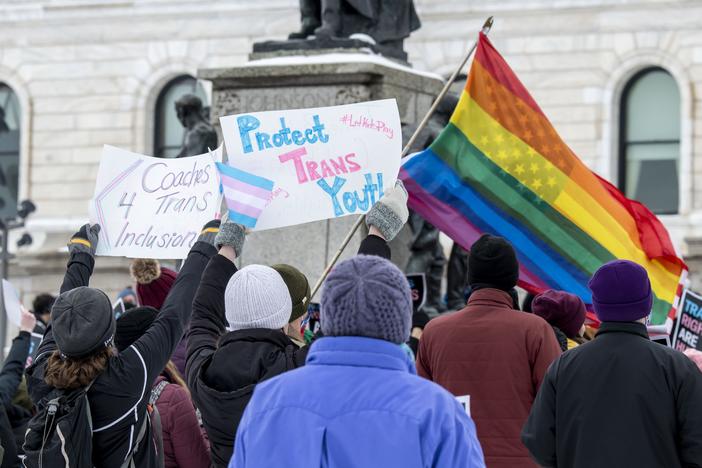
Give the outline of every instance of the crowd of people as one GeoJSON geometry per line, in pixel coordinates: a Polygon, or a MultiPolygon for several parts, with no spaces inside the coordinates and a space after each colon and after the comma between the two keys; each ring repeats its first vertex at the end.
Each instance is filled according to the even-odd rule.
{"type": "Polygon", "coordinates": [[[473,244],[468,258],[469,296],[463,309],[431,319],[414,312],[407,277],[391,263],[389,243],[408,220],[407,193],[399,182],[366,215],[368,233],[355,256],[338,264],[324,281],[320,311],[321,330],[311,333],[306,327],[310,289],[308,279],[292,265],[236,265],[245,245],[246,228],[225,219],[207,223],[177,273],[152,260],[135,260],[130,270],[135,284],[120,293],[117,308],[103,291],[89,287],[101,227],[86,224],[70,239],[67,269],[58,297],[38,295],[31,313],[23,311],[22,324],[0,373],[0,444],[3,450],[2,467],[202,467],[510,467],[702,467],[702,378],[700,353],[686,355],[648,340],[645,323],[654,299],[645,269],[623,259],[603,265],[590,280],[594,310],[601,323],[596,331],[585,326],[586,306],[579,297],[564,291],[544,291],[529,302],[530,313],[520,310],[515,296],[520,267],[514,250],[507,240],[485,234],[473,244]],[[39,347],[30,353],[30,334],[44,335],[39,347]]]}

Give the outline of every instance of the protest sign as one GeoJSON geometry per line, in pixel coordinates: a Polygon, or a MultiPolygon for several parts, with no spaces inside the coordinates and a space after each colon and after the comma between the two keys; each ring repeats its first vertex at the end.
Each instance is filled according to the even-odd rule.
{"type": "Polygon", "coordinates": [[[3,306],[7,317],[10,322],[19,328],[21,321],[21,313],[22,307],[19,294],[12,284],[8,280],[2,279],[3,306]]]}
{"type": "Polygon", "coordinates": [[[203,225],[215,217],[220,205],[219,180],[215,162],[221,159],[221,147],[213,152],[191,157],[175,159],[155,158],[105,145],[97,177],[94,197],[91,203],[91,222],[101,225],[100,239],[97,249],[98,255],[138,258],[185,259],[190,248],[196,240],[203,225]]]}
{"type": "Polygon", "coordinates": [[[685,290],[681,299],[680,303],[672,346],[676,350],[683,351],[690,348],[700,350],[702,350],[702,344],[700,338],[702,331],[702,296],[699,295],[689,290],[685,290]]]}
{"type": "Polygon", "coordinates": [[[406,277],[410,288],[413,305],[413,311],[416,312],[426,303],[426,277],[424,273],[416,273],[414,274],[407,274],[406,277]]]}
{"type": "Polygon", "coordinates": [[[364,214],[394,184],[399,171],[402,139],[399,114],[395,100],[391,99],[332,107],[251,113],[222,117],[220,121],[229,159],[228,164],[220,166],[224,194],[229,210],[230,219],[256,230],[270,229],[355,214],[364,214]]]}

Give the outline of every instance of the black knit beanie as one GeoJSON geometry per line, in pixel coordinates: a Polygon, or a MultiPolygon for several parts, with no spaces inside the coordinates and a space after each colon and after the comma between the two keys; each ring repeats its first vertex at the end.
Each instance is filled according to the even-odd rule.
{"type": "Polygon", "coordinates": [[[149,328],[158,315],[158,310],[152,307],[145,306],[143,307],[137,307],[130,309],[121,316],[116,322],[115,345],[120,352],[126,349],[141,337],[149,328]]]}
{"type": "Polygon", "coordinates": [[[81,358],[112,344],[115,331],[115,321],[110,300],[102,290],[86,287],[78,287],[62,294],[57,298],[52,308],[51,319],[53,334],[59,352],[64,356],[70,358],[81,358]]]}
{"type": "Polygon", "coordinates": [[[470,252],[468,273],[470,285],[477,284],[488,285],[497,289],[508,291],[516,286],[519,275],[519,266],[514,249],[508,241],[501,237],[485,234],[472,245],[470,252]]]}

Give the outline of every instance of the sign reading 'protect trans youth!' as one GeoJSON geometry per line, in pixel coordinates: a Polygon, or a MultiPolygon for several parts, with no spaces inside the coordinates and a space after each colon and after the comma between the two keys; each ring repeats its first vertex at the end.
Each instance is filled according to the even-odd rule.
{"type": "Polygon", "coordinates": [[[227,164],[218,165],[230,219],[251,228],[262,230],[294,225],[308,222],[364,213],[395,183],[400,165],[402,135],[399,115],[395,99],[331,107],[240,114],[220,118],[221,125],[229,159],[227,164]]]}

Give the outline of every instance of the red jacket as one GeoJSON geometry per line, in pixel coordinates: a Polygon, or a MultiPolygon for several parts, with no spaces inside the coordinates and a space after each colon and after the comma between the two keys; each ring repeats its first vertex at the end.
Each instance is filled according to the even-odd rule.
{"type": "Polygon", "coordinates": [[[487,466],[510,468],[535,466],[520,439],[520,433],[548,367],[562,353],[550,325],[540,317],[512,309],[512,299],[507,292],[494,289],[482,289],[474,292],[463,310],[434,319],[426,327],[420,341],[417,362],[418,374],[439,384],[457,396],[470,395],[471,415],[477,426],[479,440],[483,449],[487,466]]]}
{"type": "MultiPolygon", "coordinates": [[[[186,391],[177,384],[167,384],[156,403],[157,408],[161,418],[165,459],[165,468],[209,468],[210,464],[209,444],[201,429],[192,403],[186,391]]],[[[154,385],[155,388],[165,377],[159,376],[154,385]]]]}

